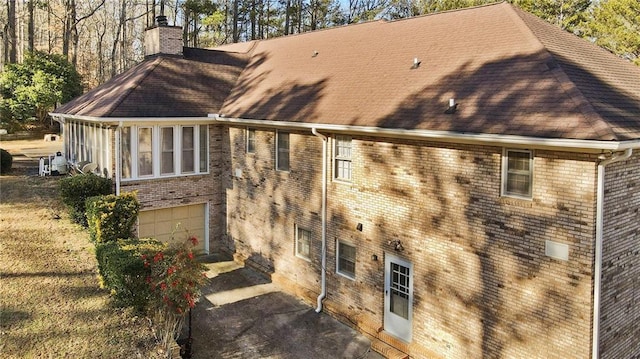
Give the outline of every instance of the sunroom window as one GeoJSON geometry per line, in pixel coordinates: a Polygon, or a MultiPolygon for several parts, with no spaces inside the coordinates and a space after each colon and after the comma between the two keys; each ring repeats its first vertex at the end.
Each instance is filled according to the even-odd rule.
{"type": "Polygon", "coordinates": [[[208,125],[192,126],[175,125],[173,126],[135,126],[122,128],[121,137],[122,179],[131,179],[165,177],[192,174],[208,173],[208,125]]]}

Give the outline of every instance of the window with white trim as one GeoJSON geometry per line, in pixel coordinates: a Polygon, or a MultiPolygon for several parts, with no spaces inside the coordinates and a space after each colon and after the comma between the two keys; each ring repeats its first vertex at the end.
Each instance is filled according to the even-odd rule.
{"type": "Polygon", "coordinates": [[[531,150],[509,149],[504,149],[503,158],[502,195],[529,199],[532,197],[533,167],[533,154],[531,150]]]}
{"type": "Polygon", "coordinates": [[[121,175],[123,179],[128,179],[133,177],[132,171],[133,167],[132,162],[132,144],[131,142],[132,132],[130,127],[123,127],[121,130],[121,151],[122,173],[121,175]]]}
{"type": "Polygon", "coordinates": [[[289,138],[289,133],[285,132],[277,131],[276,134],[276,169],[282,171],[289,171],[289,152],[290,154],[289,145],[290,147],[289,138]]]}
{"type": "Polygon", "coordinates": [[[183,175],[208,173],[209,150],[208,145],[208,125],[182,125],[164,126],[156,125],[154,126],[140,126],[122,127],[121,132],[121,143],[120,147],[122,164],[122,179],[133,179],[167,177],[183,175]]]}
{"type": "Polygon", "coordinates": [[[204,173],[208,172],[209,164],[209,152],[208,129],[208,125],[199,125],[199,139],[198,143],[199,151],[199,162],[200,160],[199,169],[199,173],[204,173]]]}
{"type": "Polygon", "coordinates": [[[311,232],[296,225],[296,233],[295,250],[296,256],[300,257],[307,260],[310,260],[311,246],[311,232]]]}
{"type": "Polygon", "coordinates": [[[351,181],[352,175],[352,138],[349,136],[342,136],[338,135],[335,136],[334,157],[334,177],[336,180],[351,181]]]}
{"type": "Polygon", "coordinates": [[[160,171],[161,175],[174,174],[175,170],[174,164],[175,160],[175,155],[174,150],[175,146],[174,141],[174,127],[161,127],[160,132],[161,140],[160,138],[161,148],[161,156],[160,171]]]}
{"type": "Polygon", "coordinates": [[[356,252],[356,247],[347,243],[338,240],[337,247],[337,256],[336,254],[337,262],[337,273],[338,273],[352,279],[355,279],[356,252]]]}
{"type": "Polygon", "coordinates": [[[256,130],[251,128],[247,128],[246,133],[246,152],[249,153],[255,153],[256,147],[256,130]]]}
{"type": "Polygon", "coordinates": [[[193,126],[185,126],[181,128],[182,134],[181,141],[182,165],[181,169],[183,173],[194,173],[194,152],[195,141],[194,134],[195,130],[193,126]]]}
{"type": "Polygon", "coordinates": [[[153,134],[153,127],[139,127],[138,130],[138,139],[137,143],[138,151],[138,177],[153,176],[153,142],[152,138],[153,134]]]}

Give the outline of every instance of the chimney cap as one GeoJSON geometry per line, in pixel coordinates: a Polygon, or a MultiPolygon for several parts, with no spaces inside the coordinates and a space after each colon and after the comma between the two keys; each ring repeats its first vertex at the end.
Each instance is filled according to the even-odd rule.
{"type": "Polygon", "coordinates": [[[168,26],[168,21],[166,16],[164,15],[160,15],[156,17],[156,21],[158,26],[168,26]]]}

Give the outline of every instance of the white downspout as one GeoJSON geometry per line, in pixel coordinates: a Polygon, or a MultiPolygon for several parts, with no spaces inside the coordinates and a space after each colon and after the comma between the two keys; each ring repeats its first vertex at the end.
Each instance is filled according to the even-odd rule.
{"type": "Polygon", "coordinates": [[[321,212],[322,224],[321,236],[322,240],[321,263],[321,292],[317,299],[317,307],[315,311],[319,313],[323,310],[322,301],[326,296],[326,225],[327,227],[326,216],[327,207],[326,209],[327,195],[327,143],[328,139],[325,135],[318,133],[315,127],[312,130],[312,134],[322,139],[323,143],[322,150],[322,206],[321,212]]]}
{"type": "Polygon", "coordinates": [[[116,195],[120,195],[121,170],[121,148],[120,150],[121,142],[121,131],[123,124],[121,120],[115,130],[115,157],[116,161],[115,166],[115,171],[116,191],[116,195]]]}
{"type": "Polygon", "coordinates": [[[633,150],[629,148],[622,154],[617,154],[609,158],[602,161],[598,164],[597,181],[597,195],[595,253],[594,274],[594,287],[593,322],[592,345],[592,359],[599,359],[599,330],[601,283],[603,240],[603,225],[604,197],[604,186],[605,166],[610,164],[628,159],[632,154],[633,150]]]}

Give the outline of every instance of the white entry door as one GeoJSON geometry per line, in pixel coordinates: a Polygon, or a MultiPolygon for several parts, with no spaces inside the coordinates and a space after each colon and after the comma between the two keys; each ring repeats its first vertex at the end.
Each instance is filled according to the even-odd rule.
{"type": "Polygon", "coordinates": [[[385,256],[385,293],[384,330],[390,334],[395,336],[407,342],[411,342],[412,332],[412,309],[413,297],[412,264],[402,259],[391,254],[387,253],[385,256]]]}

